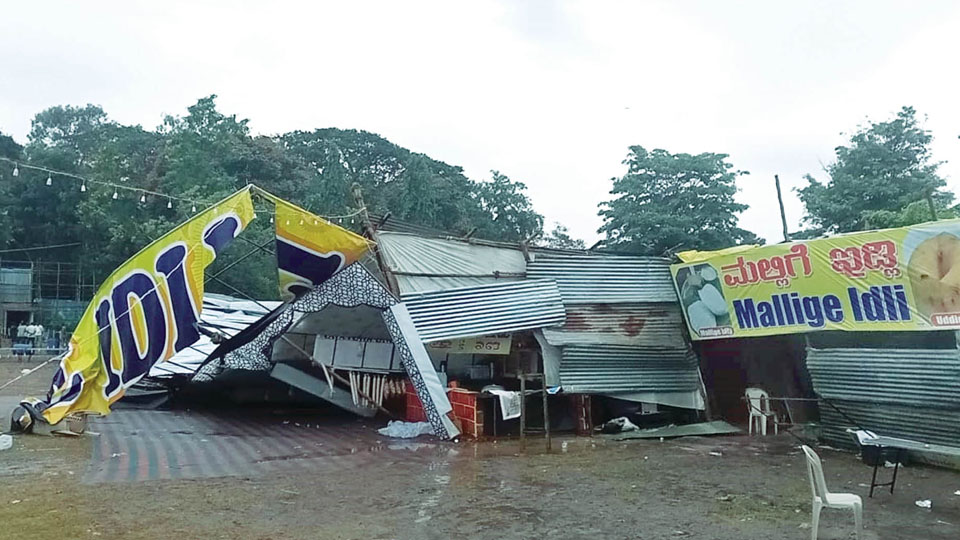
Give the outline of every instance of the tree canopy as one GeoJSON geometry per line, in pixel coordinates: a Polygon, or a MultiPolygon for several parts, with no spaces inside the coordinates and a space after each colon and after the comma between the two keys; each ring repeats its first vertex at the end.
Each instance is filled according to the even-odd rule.
{"type": "MultiPolygon", "coordinates": [[[[490,182],[468,179],[462,169],[402,148],[370,132],[329,128],[267,136],[252,136],[246,120],[221,113],[216,106],[216,96],[207,96],[188,108],[185,116],[167,116],[156,130],[116,123],[99,106],[56,106],[35,115],[25,148],[0,133],[0,156],[97,180],[189,199],[213,202],[252,182],[323,216],[347,215],[356,210],[350,187],[356,182],[362,187],[365,203],[371,212],[389,212],[406,221],[435,228],[457,231],[475,230],[475,237],[506,241],[528,240],[541,234],[543,218],[533,209],[524,185],[494,171],[490,182]]],[[[66,262],[83,261],[98,281],[142,247],[183,221],[193,212],[192,204],[175,201],[149,196],[141,203],[138,195],[120,190],[115,200],[113,188],[90,183],[81,194],[79,181],[55,176],[51,186],[45,185],[46,173],[24,168],[19,177],[0,170],[0,194],[6,211],[0,217],[0,246],[13,247],[79,243],[44,255],[66,262]]],[[[209,283],[210,290],[236,295],[235,287],[254,297],[267,298],[277,295],[275,263],[267,252],[244,259],[230,274],[231,284],[209,283]]],[[[230,250],[216,260],[213,272],[250,250],[250,245],[230,250]]],[[[254,220],[250,238],[273,236],[268,220],[254,220]]],[[[341,225],[359,230],[360,224],[347,221],[341,225]]]]}
{"type": "Polygon", "coordinates": [[[919,123],[915,110],[911,107],[903,107],[892,120],[880,122],[872,122],[853,133],[848,144],[835,148],[835,161],[824,168],[829,178],[825,183],[807,174],[808,185],[797,192],[806,209],[805,222],[817,232],[847,232],[885,226],[908,225],[932,219],[929,211],[923,212],[925,196],[930,195],[939,207],[946,208],[953,198],[952,194],[942,189],[946,184],[937,171],[939,163],[932,160],[930,146],[933,135],[919,123]]]}
{"type": "Polygon", "coordinates": [[[736,178],[747,173],[735,170],[725,154],[705,153],[694,155],[682,153],[674,154],[662,149],[649,151],[640,146],[632,146],[624,163],[628,170],[621,178],[613,178],[612,199],[602,204],[599,214],[605,222],[598,232],[605,234],[605,246],[646,255],[661,255],[678,250],[695,249],[711,250],[747,243],[756,243],[760,241],[756,235],[737,226],[739,216],[748,206],[735,202],[736,178]]]}

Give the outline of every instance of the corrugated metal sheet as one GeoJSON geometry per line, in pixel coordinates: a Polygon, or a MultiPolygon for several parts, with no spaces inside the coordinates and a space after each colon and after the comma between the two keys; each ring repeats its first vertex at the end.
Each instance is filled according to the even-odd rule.
{"type": "Polygon", "coordinates": [[[389,232],[379,232],[376,239],[385,263],[396,277],[402,295],[421,292],[444,290],[523,280],[526,270],[526,260],[519,248],[515,249],[475,244],[459,240],[423,237],[409,234],[389,232]]]}
{"type": "Polygon", "coordinates": [[[565,392],[576,393],[646,392],[679,392],[696,390],[699,386],[698,364],[696,356],[690,349],[645,348],[604,345],[600,346],[564,346],[560,374],[561,384],[565,392]]]}
{"type": "Polygon", "coordinates": [[[30,303],[32,299],[32,284],[33,270],[30,268],[0,268],[0,303],[30,303]]]}
{"type": "Polygon", "coordinates": [[[807,365],[812,377],[815,391],[823,398],[926,407],[960,408],[960,351],[953,349],[861,349],[807,349],[807,365]]]}
{"type": "Polygon", "coordinates": [[[520,282],[497,284],[432,292],[402,295],[402,299],[408,309],[423,342],[427,343],[447,339],[503,333],[560,325],[565,321],[565,312],[556,283],[550,280],[529,280],[520,282]]]}
{"type": "MultiPolygon", "coordinates": [[[[833,402],[843,413],[862,427],[884,435],[904,438],[927,443],[954,446],[960,445],[960,409],[937,409],[890,405],[853,401],[838,400],[833,402]]],[[[823,437],[831,444],[842,447],[852,448],[856,445],[850,435],[844,430],[857,427],[828,405],[824,404],[820,408],[823,437]]]]}
{"type": "Polygon", "coordinates": [[[544,329],[544,335],[550,344],[558,346],[582,344],[597,344],[685,348],[684,328],[679,305],[658,303],[646,304],[578,304],[568,305],[566,323],[560,328],[544,329]]]}
{"type": "MultiPolygon", "coordinates": [[[[833,403],[861,427],[886,435],[918,440],[924,442],[956,445],[960,438],[960,351],[953,349],[910,349],[837,348],[833,349],[807,349],[807,364],[817,394],[833,403]]],[[[852,441],[844,431],[852,423],[825,403],[820,408],[824,437],[834,444],[850,445],[852,441]]]]}
{"type": "Polygon", "coordinates": [[[547,255],[537,254],[534,260],[527,265],[527,276],[532,279],[553,279],[557,281],[565,304],[593,303],[678,302],[669,269],[669,260],[663,258],[604,255],[547,255]]]}

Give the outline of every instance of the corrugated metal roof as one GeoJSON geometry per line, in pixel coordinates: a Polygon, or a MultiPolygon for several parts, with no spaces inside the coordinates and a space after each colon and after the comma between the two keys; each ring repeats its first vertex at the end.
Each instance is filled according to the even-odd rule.
{"type": "MultiPolygon", "coordinates": [[[[960,409],[936,409],[838,400],[833,402],[845,415],[856,422],[859,426],[883,435],[904,438],[926,443],[957,446],[960,439],[960,409]]],[[[844,431],[848,428],[857,428],[850,421],[827,404],[822,404],[820,408],[820,413],[823,437],[831,444],[841,447],[851,448],[856,445],[850,435],[844,431]]]]}
{"type": "Polygon", "coordinates": [[[566,306],[567,316],[565,324],[559,328],[544,329],[544,336],[551,345],[559,346],[581,344],[597,344],[684,348],[686,344],[684,337],[684,328],[679,305],[656,303],[646,304],[575,304],[566,306]]]}
{"type": "Polygon", "coordinates": [[[529,280],[520,282],[487,285],[441,291],[403,295],[402,300],[407,307],[423,342],[427,343],[447,339],[503,333],[560,325],[565,321],[565,312],[556,283],[550,280],[529,280]]]}
{"type": "MultiPolygon", "coordinates": [[[[255,302],[213,293],[204,293],[199,325],[210,331],[232,337],[258,320],[264,315],[279,305],[278,301],[267,301],[255,302]]],[[[149,377],[168,377],[174,375],[189,375],[194,373],[202,363],[217,346],[207,335],[201,335],[198,341],[191,346],[179,352],[171,358],[153,365],[149,372],[149,377]]]]}
{"type": "Polygon", "coordinates": [[[560,372],[561,384],[565,392],[576,393],[647,392],[676,392],[696,390],[699,386],[698,364],[696,356],[692,350],[675,348],[647,348],[602,345],[598,346],[564,346],[560,372]]]}
{"type": "Polygon", "coordinates": [[[523,280],[526,270],[526,260],[519,248],[515,249],[476,244],[452,239],[430,238],[410,234],[391,232],[378,232],[376,240],[385,263],[396,277],[402,295],[419,292],[436,291],[523,280]]]}
{"type": "MultiPolygon", "coordinates": [[[[924,442],[956,445],[960,437],[960,351],[953,349],[889,349],[867,348],[833,348],[829,349],[807,349],[807,363],[816,393],[833,403],[861,427],[884,435],[907,438],[924,442]]],[[[824,437],[834,445],[851,445],[852,439],[843,431],[852,423],[826,404],[820,406],[824,437]]]]}
{"type": "Polygon", "coordinates": [[[537,254],[534,260],[526,265],[527,276],[532,279],[553,279],[557,281],[565,304],[586,303],[678,302],[669,268],[669,260],[663,258],[602,255],[549,255],[537,254]]]}
{"type": "Polygon", "coordinates": [[[824,398],[927,407],[960,408],[960,351],[953,349],[893,349],[852,348],[848,349],[807,349],[807,365],[813,381],[815,391],[824,398]]]}

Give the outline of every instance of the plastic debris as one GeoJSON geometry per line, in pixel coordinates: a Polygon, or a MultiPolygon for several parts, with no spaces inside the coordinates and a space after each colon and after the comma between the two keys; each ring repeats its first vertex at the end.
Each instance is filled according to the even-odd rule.
{"type": "Polygon", "coordinates": [[[425,434],[431,434],[433,431],[431,424],[427,422],[416,422],[390,421],[386,427],[378,429],[378,433],[385,436],[399,438],[413,438],[425,434]]]}
{"type": "Polygon", "coordinates": [[[960,496],[960,490],[958,490],[954,492],[954,495],[960,496]]]}
{"type": "Polygon", "coordinates": [[[13,443],[13,437],[7,434],[2,434],[4,435],[0,435],[0,451],[10,449],[13,443]]]}
{"type": "Polygon", "coordinates": [[[627,431],[634,431],[639,429],[638,427],[625,417],[620,417],[609,420],[600,427],[600,431],[606,434],[615,433],[619,433],[627,431]]]}
{"type": "Polygon", "coordinates": [[[709,455],[718,457],[722,457],[723,454],[721,452],[715,451],[711,451],[710,450],[709,455]]]}
{"type": "Polygon", "coordinates": [[[926,508],[928,509],[932,507],[932,504],[931,500],[919,500],[915,501],[916,506],[917,506],[921,508],[926,508]]]}

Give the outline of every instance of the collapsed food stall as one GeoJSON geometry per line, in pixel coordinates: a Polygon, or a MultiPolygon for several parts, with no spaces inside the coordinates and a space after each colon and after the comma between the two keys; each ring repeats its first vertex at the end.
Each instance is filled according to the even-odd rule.
{"type": "Polygon", "coordinates": [[[848,430],[863,430],[935,444],[956,444],[960,403],[960,362],[955,331],[960,328],[960,277],[954,264],[960,261],[960,220],[945,220],[896,229],[868,231],[767,246],[742,246],[717,252],[689,252],[680,254],[682,262],[671,267],[692,340],[701,352],[711,400],[724,403],[721,414],[734,419],[747,408],[742,399],[744,386],[767,386],[778,414],[790,423],[815,422],[823,438],[838,447],[855,444],[848,430]]]}

